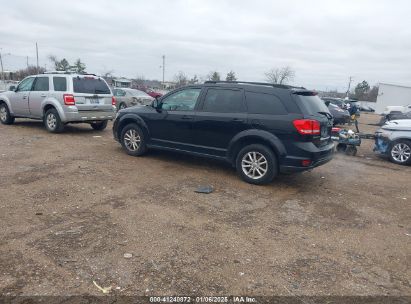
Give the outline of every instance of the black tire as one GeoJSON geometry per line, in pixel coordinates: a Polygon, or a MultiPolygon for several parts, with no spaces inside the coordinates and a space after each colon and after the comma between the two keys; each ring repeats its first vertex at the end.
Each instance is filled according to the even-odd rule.
{"type": "Polygon", "coordinates": [[[43,121],[46,128],[49,132],[54,133],[61,133],[64,129],[64,125],[62,122],[56,109],[52,108],[45,113],[43,121]]]}
{"type": "Polygon", "coordinates": [[[236,160],[236,168],[238,173],[243,180],[248,183],[252,184],[261,185],[266,184],[272,182],[274,178],[278,175],[278,166],[277,159],[274,153],[271,149],[266,146],[259,144],[253,144],[245,147],[238,153],[236,160]],[[250,166],[249,171],[247,168],[242,166],[250,166]],[[260,166],[256,160],[261,162],[260,166]],[[266,164],[263,164],[265,160],[266,164]],[[256,176],[253,178],[252,176],[256,176]]]}
{"type": "Polygon", "coordinates": [[[14,123],[15,119],[15,118],[11,116],[10,112],[6,103],[1,103],[0,106],[0,122],[5,125],[10,125],[14,123]]]}
{"type": "Polygon", "coordinates": [[[127,154],[134,156],[140,156],[147,152],[146,140],[145,136],[142,130],[137,124],[132,123],[127,125],[122,129],[120,138],[122,147],[126,150],[127,154]]]}
{"type": "Polygon", "coordinates": [[[405,139],[401,139],[396,141],[391,144],[389,151],[389,157],[392,162],[401,165],[410,165],[411,163],[411,141],[405,139]],[[401,157],[399,152],[402,148],[403,152],[402,157],[401,157]],[[402,161],[400,160],[403,159],[402,161]]]}
{"type": "Polygon", "coordinates": [[[347,147],[347,145],[342,143],[338,143],[336,147],[336,151],[340,153],[344,153],[346,151],[347,147]]]}
{"type": "Polygon", "coordinates": [[[124,103],[120,103],[119,106],[119,110],[126,109],[127,107],[128,106],[124,103]]]}
{"type": "Polygon", "coordinates": [[[94,130],[101,131],[105,129],[106,129],[108,122],[109,121],[100,121],[102,122],[91,123],[91,126],[94,130]]]}

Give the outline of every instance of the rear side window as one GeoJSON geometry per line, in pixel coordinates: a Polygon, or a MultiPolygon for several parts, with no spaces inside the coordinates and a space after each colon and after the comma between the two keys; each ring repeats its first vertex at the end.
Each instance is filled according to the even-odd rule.
{"type": "Polygon", "coordinates": [[[67,91],[67,82],[66,77],[53,77],[53,81],[54,91],[67,91]]]}
{"type": "Polygon", "coordinates": [[[76,77],[74,78],[73,79],[73,89],[75,93],[101,94],[111,94],[110,90],[106,83],[100,78],[91,78],[85,77],[79,78],[81,77],[76,77]]]}
{"type": "Polygon", "coordinates": [[[319,112],[325,112],[329,113],[328,107],[325,104],[317,95],[300,95],[294,94],[297,100],[297,102],[300,107],[304,112],[304,114],[313,115],[318,115],[319,112]]]}
{"type": "Polygon", "coordinates": [[[248,113],[253,114],[263,114],[280,115],[284,115],[288,113],[288,112],[279,98],[273,95],[269,94],[250,92],[246,92],[246,98],[248,110],[248,113]]]}
{"type": "Polygon", "coordinates": [[[35,81],[34,86],[32,90],[33,91],[49,91],[49,78],[47,77],[37,77],[35,81]]]}
{"type": "Polygon", "coordinates": [[[243,96],[242,91],[238,90],[218,89],[208,89],[204,102],[203,111],[207,112],[226,113],[241,113],[246,111],[243,100],[243,96]]]}

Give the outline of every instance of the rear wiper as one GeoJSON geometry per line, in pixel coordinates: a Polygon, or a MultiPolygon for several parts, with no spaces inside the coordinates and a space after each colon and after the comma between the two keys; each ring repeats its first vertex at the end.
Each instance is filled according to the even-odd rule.
{"type": "Polygon", "coordinates": [[[109,94],[107,91],[103,90],[96,89],[95,92],[95,94],[101,93],[104,94],[109,94]]]}
{"type": "Polygon", "coordinates": [[[333,119],[333,117],[330,113],[326,112],[319,111],[318,113],[324,115],[329,119],[333,119]]]}

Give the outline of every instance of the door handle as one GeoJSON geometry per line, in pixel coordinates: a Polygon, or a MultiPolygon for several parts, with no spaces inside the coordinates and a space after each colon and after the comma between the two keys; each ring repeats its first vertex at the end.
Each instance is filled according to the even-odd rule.
{"type": "Polygon", "coordinates": [[[23,99],[27,99],[28,95],[23,95],[23,99]]]}
{"type": "Polygon", "coordinates": [[[47,97],[47,95],[46,94],[42,94],[39,96],[43,97],[47,97]]]}
{"type": "Polygon", "coordinates": [[[244,119],[238,118],[234,118],[230,121],[237,122],[244,122],[244,119]]]}

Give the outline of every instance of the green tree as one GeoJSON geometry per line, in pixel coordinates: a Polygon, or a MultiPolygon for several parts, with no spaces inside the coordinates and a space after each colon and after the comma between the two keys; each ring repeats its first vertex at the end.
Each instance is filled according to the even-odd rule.
{"type": "Polygon", "coordinates": [[[234,71],[231,71],[227,73],[226,77],[226,81],[236,81],[237,79],[234,71]]]}
{"type": "Polygon", "coordinates": [[[209,80],[212,81],[220,81],[220,77],[221,78],[219,73],[216,71],[212,72],[211,71],[208,77],[209,80]]]}
{"type": "Polygon", "coordinates": [[[370,91],[370,87],[367,81],[363,81],[357,84],[354,90],[354,94],[355,98],[359,100],[363,100],[367,99],[368,93],[370,91]]]}
{"type": "Polygon", "coordinates": [[[84,73],[86,68],[86,65],[82,62],[81,61],[79,57],[75,62],[73,66],[70,67],[70,69],[77,73],[84,73]]]}

